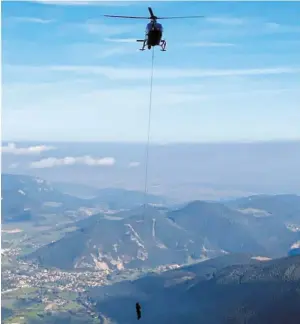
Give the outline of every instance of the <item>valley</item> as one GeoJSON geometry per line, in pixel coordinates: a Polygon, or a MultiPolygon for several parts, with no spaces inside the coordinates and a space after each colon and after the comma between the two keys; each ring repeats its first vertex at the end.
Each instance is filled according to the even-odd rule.
{"type": "MultiPolygon", "coordinates": [[[[134,200],[134,193],[124,193],[131,196],[130,208],[124,204],[118,209],[113,209],[119,199],[120,191],[114,191],[101,200],[101,204],[90,205],[89,199],[83,199],[85,205],[78,204],[78,200],[54,188],[50,190],[51,184],[44,184],[41,179],[13,177],[9,190],[3,185],[2,214],[2,311],[4,315],[4,323],[66,323],[133,323],[133,316],[130,310],[130,304],[134,305],[133,298],[149,303],[156,309],[147,293],[138,291],[139,283],[145,283],[161,299],[175,285],[182,294],[190,291],[196,282],[203,285],[221,274],[223,270],[233,267],[248,266],[252,264],[263,264],[283,258],[289,254],[297,256],[298,250],[300,218],[299,210],[300,200],[299,196],[256,196],[254,200],[245,198],[224,202],[191,201],[179,207],[156,204],[160,198],[155,196],[153,204],[148,204],[144,207],[139,207],[140,194],[134,200]],[[11,203],[11,196],[20,191],[27,193],[19,196],[22,200],[22,207],[13,210],[15,216],[24,208],[30,208],[32,219],[6,218],[7,209],[13,215],[6,202],[11,203]],[[61,206],[66,206],[54,212],[52,208],[41,208],[45,201],[57,202],[52,195],[53,190],[61,206]],[[32,200],[42,182],[45,190],[41,198],[32,200]],[[122,310],[128,304],[128,314],[114,306],[122,303],[122,310]],[[184,269],[199,269],[194,274],[184,269]],[[159,278],[167,278],[171,276],[164,284],[159,278]]],[[[154,312],[147,321],[156,320],[154,312]]],[[[296,256],[293,270],[298,269],[296,256]]],[[[174,292],[169,293],[175,297],[173,303],[177,303],[174,292]]]]}

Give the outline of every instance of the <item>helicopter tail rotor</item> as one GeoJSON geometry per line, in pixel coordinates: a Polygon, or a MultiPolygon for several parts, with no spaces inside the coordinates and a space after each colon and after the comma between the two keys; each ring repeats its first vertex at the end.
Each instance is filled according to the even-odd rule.
{"type": "Polygon", "coordinates": [[[149,13],[150,13],[150,17],[148,18],[155,20],[158,18],[155,16],[151,7],[148,7],[149,13]]]}
{"type": "Polygon", "coordinates": [[[148,7],[149,12],[150,14],[150,18],[153,18],[154,16],[153,12],[151,7],[148,7]]]}

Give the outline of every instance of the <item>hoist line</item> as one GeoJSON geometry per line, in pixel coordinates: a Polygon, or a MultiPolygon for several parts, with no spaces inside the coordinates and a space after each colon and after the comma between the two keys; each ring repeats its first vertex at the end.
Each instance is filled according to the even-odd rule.
{"type": "Polygon", "coordinates": [[[154,66],[154,47],[152,47],[152,63],[151,68],[150,87],[149,99],[148,118],[148,126],[147,135],[146,154],[145,173],[145,177],[144,196],[144,217],[145,215],[146,203],[148,191],[148,167],[149,153],[150,137],[151,123],[152,103],[153,84],[154,66]]]}

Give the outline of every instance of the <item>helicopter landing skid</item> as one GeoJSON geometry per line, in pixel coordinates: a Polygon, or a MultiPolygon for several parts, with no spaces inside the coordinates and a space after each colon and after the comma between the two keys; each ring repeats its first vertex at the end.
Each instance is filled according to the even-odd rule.
{"type": "MultiPolygon", "coordinates": [[[[161,47],[161,51],[166,51],[166,42],[165,40],[161,40],[159,46],[161,47]]],[[[138,49],[141,51],[145,51],[145,48],[147,43],[147,39],[143,40],[137,40],[137,42],[143,42],[142,48],[138,49]]],[[[148,46],[148,49],[151,49],[152,46],[148,46]]]]}
{"type": "Polygon", "coordinates": [[[138,49],[141,51],[144,51],[145,49],[146,44],[146,40],[137,40],[137,42],[142,42],[143,44],[142,48],[138,49]]]}
{"type": "Polygon", "coordinates": [[[161,45],[161,51],[166,51],[166,41],[165,40],[161,40],[160,47],[161,45]]]}

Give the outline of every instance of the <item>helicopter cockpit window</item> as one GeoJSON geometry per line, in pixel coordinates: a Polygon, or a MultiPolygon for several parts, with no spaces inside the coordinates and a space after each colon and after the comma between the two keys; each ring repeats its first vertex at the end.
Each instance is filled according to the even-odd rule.
{"type": "Polygon", "coordinates": [[[163,28],[161,24],[157,23],[157,26],[156,26],[158,30],[160,30],[162,33],[163,29],[163,28]]]}
{"type": "MultiPolygon", "coordinates": [[[[163,28],[161,24],[159,23],[155,23],[154,25],[156,29],[160,30],[162,33],[163,29],[163,28]]],[[[152,28],[153,24],[152,23],[149,23],[148,25],[147,23],[146,32],[149,32],[152,28]]]]}

